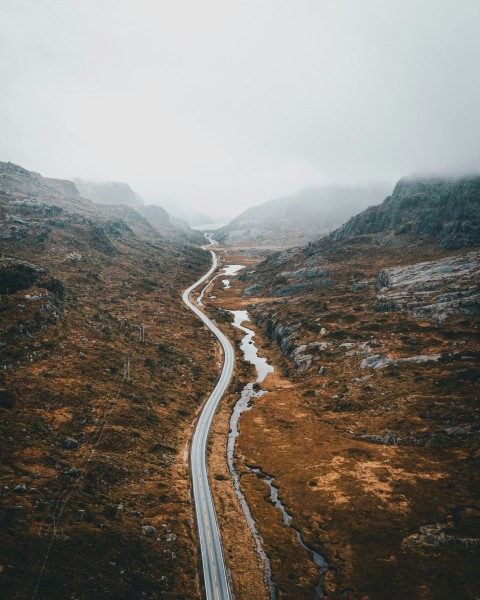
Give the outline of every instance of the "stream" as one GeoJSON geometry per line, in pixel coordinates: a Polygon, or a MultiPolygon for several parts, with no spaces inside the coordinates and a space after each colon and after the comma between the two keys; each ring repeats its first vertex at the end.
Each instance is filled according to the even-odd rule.
{"type": "MultiPolygon", "coordinates": [[[[257,551],[261,561],[269,593],[271,600],[277,600],[277,594],[272,575],[270,561],[263,547],[263,540],[257,528],[240,485],[240,477],[234,466],[235,446],[236,440],[239,435],[239,421],[242,413],[253,408],[253,399],[268,393],[258,388],[258,384],[264,381],[265,377],[275,369],[268,363],[266,359],[258,356],[258,350],[253,341],[255,332],[241,324],[250,320],[247,311],[237,310],[239,311],[230,311],[234,317],[232,325],[245,333],[240,346],[246,361],[255,366],[257,373],[256,382],[247,383],[241,393],[240,398],[235,405],[230,420],[230,430],[227,442],[227,463],[233,481],[235,492],[239,500],[249,528],[254,539],[257,551]]],[[[278,489],[274,484],[275,479],[267,475],[257,468],[249,468],[250,473],[260,477],[263,482],[269,487],[271,503],[282,513],[284,524],[294,530],[299,545],[310,554],[311,559],[319,570],[319,580],[316,587],[315,600],[320,600],[323,596],[322,586],[324,573],[328,565],[321,555],[305,543],[299,530],[291,525],[293,516],[289,514],[279,497],[278,489]]]]}

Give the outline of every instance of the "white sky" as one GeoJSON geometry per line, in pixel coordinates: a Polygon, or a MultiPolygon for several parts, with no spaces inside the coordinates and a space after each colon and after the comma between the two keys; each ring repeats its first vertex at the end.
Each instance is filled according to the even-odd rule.
{"type": "Polygon", "coordinates": [[[392,181],[413,171],[480,170],[480,0],[0,0],[0,160],[10,160],[48,176],[124,180],[149,201],[180,200],[217,216],[316,184],[335,182],[392,181]]]}

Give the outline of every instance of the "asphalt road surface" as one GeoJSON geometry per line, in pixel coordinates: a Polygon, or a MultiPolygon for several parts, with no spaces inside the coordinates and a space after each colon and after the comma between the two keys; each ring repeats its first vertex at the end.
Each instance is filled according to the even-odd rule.
{"type": "MultiPolygon", "coordinates": [[[[233,372],[234,362],[234,350],[226,337],[189,298],[192,291],[208,279],[216,270],[218,263],[215,252],[211,250],[212,258],[212,269],[183,293],[183,301],[206,325],[217,337],[223,349],[224,355],[224,362],[222,372],[219,380],[201,412],[193,438],[190,455],[192,483],[203,568],[205,592],[207,600],[230,600],[230,593],[219,530],[209,485],[206,458],[206,452],[209,431],[216,408],[229,384],[233,372]]],[[[212,245],[216,244],[212,239],[207,237],[212,245]]]]}

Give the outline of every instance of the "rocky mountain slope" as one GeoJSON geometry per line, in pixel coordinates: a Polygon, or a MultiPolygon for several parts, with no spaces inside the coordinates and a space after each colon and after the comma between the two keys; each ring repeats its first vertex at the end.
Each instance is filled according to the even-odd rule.
{"type": "Polygon", "coordinates": [[[472,177],[446,178],[404,178],[398,182],[392,194],[381,205],[371,207],[360,214],[353,217],[332,235],[333,239],[343,239],[366,234],[400,234],[411,233],[417,236],[433,236],[442,248],[453,249],[480,244],[480,176],[472,177]]]}
{"type": "Polygon", "coordinates": [[[142,198],[125,183],[121,182],[92,182],[75,177],[76,186],[81,194],[95,203],[102,206],[101,211],[106,212],[116,212],[122,215],[123,220],[133,219],[140,222],[140,214],[156,230],[163,236],[174,237],[180,232],[194,242],[199,243],[203,242],[203,235],[191,229],[187,222],[170,215],[163,207],[155,205],[145,205],[142,198]]]}
{"type": "Polygon", "coordinates": [[[311,240],[317,239],[329,233],[344,222],[351,216],[369,205],[378,203],[389,193],[390,187],[383,185],[362,186],[334,186],[305,190],[294,195],[272,200],[246,210],[228,224],[216,232],[216,239],[224,244],[239,245],[281,247],[289,247],[304,244],[311,240]]]}
{"type": "Polygon", "coordinates": [[[269,556],[280,595],[300,598],[300,590],[317,586],[307,554],[296,546],[277,509],[271,507],[262,477],[274,478],[283,506],[308,545],[321,553],[329,565],[321,581],[324,597],[375,600],[408,598],[473,600],[480,595],[477,568],[480,553],[479,458],[480,423],[479,384],[480,362],[480,239],[478,233],[479,177],[459,179],[401,180],[384,204],[366,210],[328,237],[300,248],[273,253],[256,267],[245,269],[230,290],[222,291],[219,284],[211,289],[210,302],[221,307],[227,293],[230,304],[247,308],[262,340],[263,353],[279,372],[255,399],[255,405],[241,416],[237,468],[244,474],[242,486],[269,556]]]}
{"type": "Polygon", "coordinates": [[[172,216],[163,209],[162,207],[154,205],[144,205],[139,207],[135,210],[144,217],[156,230],[165,234],[169,231],[173,230],[181,232],[191,240],[197,243],[201,243],[205,242],[203,234],[195,230],[191,229],[187,222],[183,221],[172,216]]]}
{"type": "Polygon", "coordinates": [[[141,197],[133,191],[127,183],[123,182],[110,181],[102,182],[94,182],[75,177],[74,181],[77,188],[82,196],[91,200],[96,203],[103,204],[112,204],[116,205],[121,204],[136,208],[144,204],[141,197]]]}
{"type": "Polygon", "coordinates": [[[163,198],[161,200],[162,205],[166,209],[170,216],[177,220],[187,224],[192,227],[205,224],[212,223],[213,221],[211,217],[203,212],[191,206],[163,198]]]}
{"type": "Polygon", "coordinates": [[[67,598],[199,598],[196,541],[190,495],[186,449],[191,425],[206,390],[213,386],[215,357],[208,333],[199,334],[200,323],[181,304],[181,291],[209,267],[209,256],[179,231],[170,229],[165,235],[129,206],[99,206],[81,197],[73,183],[48,179],[9,163],[0,163],[0,456],[0,597],[9,598],[63,599],[67,598]]]}

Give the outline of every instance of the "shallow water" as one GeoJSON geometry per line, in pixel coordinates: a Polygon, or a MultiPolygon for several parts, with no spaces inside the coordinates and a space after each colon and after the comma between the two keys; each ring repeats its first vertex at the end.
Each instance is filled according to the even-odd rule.
{"type": "Polygon", "coordinates": [[[240,347],[244,355],[245,360],[255,366],[257,373],[256,383],[261,383],[269,373],[273,372],[274,368],[268,364],[267,359],[258,356],[258,350],[253,341],[255,335],[254,331],[241,324],[250,321],[248,311],[239,310],[237,311],[230,311],[234,316],[233,326],[241,330],[246,334],[243,338],[240,347]]]}
{"type": "Polygon", "coordinates": [[[232,265],[228,265],[223,268],[224,272],[223,274],[226,276],[233,276],[237,274],[241,269],[245,268],[245,265],[231,264],[232,265]]]}
{"type": "Polygon", "coordinates": [[[239,435],[239,421],[242,413],[253,408],[254,400],[267,392],[263,391],[255,391],[254,386],[265,379],[267,374],[275,370],[265,359],[258,356],[258,351],[253,342],[254,332],[241,324],[249,319],[247,311],[230,311],[234,316],[233,326],[243,331],[245,335],[241,343],[241,347],[245,359],[256,367],[257,375],[256,381],[247,384],[242,391],[240,398],[235,405],[230,420],[230,429],[227,442],[227,463],[233,482],[234,488],[255,543],[257,552],[261,561],[265,579],[271,600],[276,600],[277,596],[271,570],[270,561],[264,550],[262,537],[259,533],[240,485],[240,477],[234,466],[235,446],[236,440],[239,435]]]}
{"type": "Polygon", "coordinates": [[[284,523],[295,531],[297,541],[299,542],[300,546],[310,554],[312,560],[319,570],[319,580],[316,587],[315,600],[319,600],[323,598],[323,591],[322,587],[324,571],[328,568],[328,564],[322,555],[306,544],[299,530],[292,526],[291,523],[293,516],[288,513],[279,496],[279,490],[274,484],[275,478],[265,475],[257,468],[252,468],[251,473],[260,474],[262,479],[270,489],[270,499],[275,508],[281,511],[284,523]]]}
{"type": "MultiPolygon", "coordinates": [[[[235,316],[232,325],[245,333],[240,346],[245,360],[255,366],[257,374],[256,381],[247,384],[242,391],[241,396],[235,405],[230,420],[230,430],[227,442],[227,461],[229,470],[231,474],[236,494],[239,500],[249,528],[255,541],[256,547],[262,563],[265,578],[271,599],[276,600],[277,594],[271,571],[270,561],[263,547],[263,541],[252,516],[247,502],[240,485],[240,477],[234,466],[235,446],[236,440],[239,435],[239,421],[242,413],[253,408],[255,399],[267,393],[262,390],[254,391],[255,384],[263,382],[266,376],[275,370],[265,358],[258,356],[258,349],[253,341],[255,332],[242,324],[250,321],[248,311],[240,310],[230,312],[235,316]]],[[[292,528],[295,532],[296,538],[300,546],[309,553],[312,560],[319,570],[319,579],[315,593],[315,600],[320,600],[323,596],[322,586],[324,573],[328,565],[324,558],[312,548],[305,543],[299,530],[292,526],[293,516],[289,513],[279,497],[278,489],[274,484],[275,479],[263,473],[257,468],[251,468],[249,472],[260,477],[269,488],[271,502],[281,513],[285,525],[292,528]]]]}

